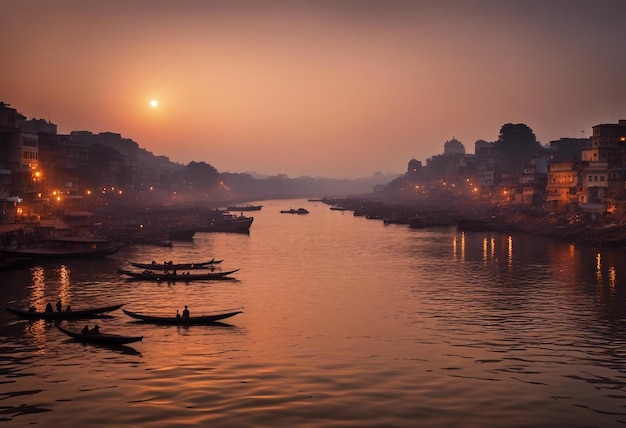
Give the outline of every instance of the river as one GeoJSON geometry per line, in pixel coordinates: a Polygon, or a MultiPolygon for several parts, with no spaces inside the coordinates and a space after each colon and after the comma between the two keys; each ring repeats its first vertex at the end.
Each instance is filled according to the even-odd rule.
{"type": "MultiPolygon", "coordinates": [[[[192,315],[220,309],[243,307],[243,311],[220,326],[154,326],[135,322],[119,310],[87,324],[98,323],[102,332],[144,336],[142,341],[117,349],[77,343],[45,321],[24,321],[3,310],[0,314],[0,426],[242,427],[246,426],[333,427],[451,427],[609,427],[626,425],[626,267],[623,250],[575,245],[528,235],[511,235],[492,232],[458,232],[453,228],[414,229],[353,216],[351,211],[334,211],[322,203],[303,200],[261,201],[263,209],[255,212],[250,234],[200,233],[191,241],[175,242],[172,248],[138,245],[124,247],[119,253],[102,259],[37,263],[28,268],[0,272],[0,304],[24,307],[60,301],[75,308],[123,303],[125,308],[137,312],[172,314],[188,305],[192,315]],[[239,269],[235,281],[204,281],[168,284],[126,280],[116,272],[130,261],[199,261],[222,258],[221,270],[239,269]],[[279,214],[280,209],[307,207],[308,215],[279,214]]],[[[63,321],[61,325],[78,331],[86,321],[63,321]]]]}

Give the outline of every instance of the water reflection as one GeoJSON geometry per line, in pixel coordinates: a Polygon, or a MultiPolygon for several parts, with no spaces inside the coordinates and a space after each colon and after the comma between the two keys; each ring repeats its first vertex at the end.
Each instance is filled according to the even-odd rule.
{"type": "MultiPolygon", "coordinates": [[[[31,413],[19,414],[20,406],[49,409],[44,421],[72,426],[95,426],[101,418],[112,424],[160,428],[176,425],[221,426],[305,426],[332,425],[414,426],[417,420],[423,426],[616,426],[623,420],[626,370],[626,275],[622,251],[564,243],[526,235],[458,231],[445,229],[413,230],[331,213],[326,205],[286,204],[311,208],[308,218],[286,218],[277,213],[286,203],[282,201],[259,213],[249,236],[204,235],[171,248],[131,246],[107,260],[40,264],[29,271],[7,273],[2,282],[23,285],[5,290],[0,300],[22,306],[61,299],[64,305],[91,306],[124,303],[127,310],[149,313],[172,313],[189,304],[193,313],[242,306],[247,309],[227,324],[206,326],[158,326],[132,320],[119,310],[97,321],[103,331],[144,336],[143,341],[121,349],[82,344],[67,338],[45,321],[26,322],[4,313],[0,318],[0,381],[19,394],[2,396],[10,424],[42,424],[43,418],[31,413]],[[146,281],[126,282],[115,271],[130,260],[201,260],[209,255],[225,259],[225,268],[241,268],[236,281],[159,284],[146,281]]],[[[63,321],[71,329],[80,330],[83,322],[63,321]]]]}

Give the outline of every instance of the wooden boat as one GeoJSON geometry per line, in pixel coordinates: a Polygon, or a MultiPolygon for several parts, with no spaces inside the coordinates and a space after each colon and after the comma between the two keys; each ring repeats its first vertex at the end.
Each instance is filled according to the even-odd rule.
{"type": "Polygon", "coordinates": [[[224,260],[217,260],[213,259],[205,262],[189,263],[158,263],[154,262],[150,263],[130,262],[128,263],[135,267],[143,269],[164,271],[179,270],[209,269],[211,269],[211,265],[222,263],[224,260]]]}
{"type": "Polygon", "coordinates": [[[239,212],[248,211],[255,211],[260,210],[262,209],[262,205],[244,205],[242,206],[228,206],[226,209],[229,211],[241,211],[239,212]]]}
{"type": "Polygon", "coordinates": [[[0,249],[4,254],[5,257],[25,257],[35,259],[72,258],[101,257],[115,253],[121,249],[124,244],[111,241],[112,240],[84,237],[63,237],[61,238],[50,238],[33,246],[12,249],[8,248],[4,248],[0,249]]]}
{"type": "Polygon", "coordinates": [[[191,316],[187,318],[172,316],[158,316],[141,314],[123,309],[124,313],[132,318],[149,323],[159,324],[182,325],[205,325],[217,323],[219,321],[233,316],[243,312],[242,308],[238,309],[223,311],[219,313],[196,316],[191,316]]]}
{"type": "Polygon", "coordinates": [[[55,325],[58,329],[67,335],[79,341],[87,343],[121,345],[141,341],[144,336],[127,336],[115,334],[100,333],[92,334],[83,334],[80,332],[76,332],[68,330],[56,324],[55,325]]]}
{"type": "Polygon", "coordinates": [[[22,309],[7,307],[5,309],[13,314],[24,318],[33,319],[45,319],[58,320],[67,319],[88,318],[100,315],[114,311],[122,307],[123,304],[100,307],[96,307],[80,310],[71,310],[69,311],[65,310],[52,312],[38,311],[31,311],[28,309],[22,309]]]}
{"type": "Polygon", "coordinates": [[[170,240],[183,241],[188,241],[193,240],[194,235],[198,231],[197,227],[190,227],[192,228],[179,229],[169,230],[168,235],[170,240]]]}
{"type": "Polygon", "coordinates": [[[300,214],[300,215],[309,213],[309,211],[304,208],[301,208],[295,209],[292,208],[288,210],[281,210],[280,213],[293,214],[300,214]]]}
{"type": "Polygon", "coordinates": [[[226,215],[224,217],[211,219],[208,223],[199,228],[197,232],[219,232],[242,233],[249,233],[254,217],[226,215]]]}
{"type": "Polygon", "coordinates": [[[133,279],[160,281],[184,281],[186,282],[198,280],[232,280],[236,278],[227,276],[238,271],[239,269],[229,271],[221,272],[193,273],[154,272],[150,270],[145,270],[141,272],[137,272],[123,269],[118,269],[119,273],[128,276],[133,279]]]}
{"type": "Polygon", "coordinates": [[[30,257],[9,257],[7,258],[0,259],[0,271],[7,270],[28,265],[33,261],[30,257]]]}

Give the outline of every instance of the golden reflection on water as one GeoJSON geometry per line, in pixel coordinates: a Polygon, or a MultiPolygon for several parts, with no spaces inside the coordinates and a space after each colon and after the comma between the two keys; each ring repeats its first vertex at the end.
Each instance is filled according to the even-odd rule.
{"type": "MultiPolygon", "coordinates": [[[[45,281],[44,268],[39,266],[32,269],[32,276],[33,280],[30,293],[29,306],[34,306],[43,311],[46,303],[45,298],[45,281]]],[[[25,332],[33,337],[36,350],[38,354],[45,353],[46,343],[46,332],[45,323],[43,320],[39,320],[25,325],[25,332]]]]}
{"type": "Polygon", "coordinates": [[[30,297],[29,306],[34,306],[43,308],[45,305],[45,282],[44,267],[38,266],[32,269],[32,283],[30,297]]]}
{"type": "Polygon", "coordinates": [[[507,247],[508,253],[508,258],[507,256],[508,263],[508,267],[511,268],[513,263],[513,239],[511,235],[509,235],[507,239],[508,245],[508,249],[507,247]]]}
{"type": "Polygon", "coordinates": [[[487,262],[488,254],[488,241],[487,237],[485,237],[482,242],[482,246],[483,262],[487,262]]]}
{"type": "Polygon", "coordinates": [[[58,271],[59,277],[59,299],[65,309],[71,303],[70,282],[70,275],[71,271],[68,266],[64,264],[59,267],[58,271]]]}
{"type": "MultiPolygon", "coordinates": [[[[158,284],[121,281],[112,262],[79,263],[32,269],[29,290],[10,298],[45,306],[45,300],[60,298],[65,305],[123,300],[131,310],[168,313],[192,301],[192,312],[245,305],[246,310],[223,327],[166,327],[139,325],[118,311],[98,323],[108,331],[146,335],[134,348],[142,358],[121,356],[107,350],[73,343],[46,322],[28,323],[25,333],[45,356],[41,358],[42,374],[32,378],[45,386],[47,396],[62,397],[48,405],[53,411],[41,417],[51,424],[68,418],[70,426],[88,426],[92,416],[83,410],[87,399],[95,412],[111,415],[111,424],[175,425],[252,426],[261,414],[268,425],[315,426],[315,417],[335,408],[337,420],[357,426],[367,419],[376,426],[411,426],[419,419],[424,426],[459,426],[471,418],[474,426],[497,426],[494,414],[528,427],[562,414],[566,427],[572,408],[600,426],[622,410],[623,353],[611,351],[624,332],[623,253],[543,240],[533,236],[429,230],[405,232],[402,228],[380,228],[376,222],[337,216],[321,205],[310,217],[286,218],[269,210],[261,212],[250,235],[203,235],[171,248],[132,246],[115,256],[120,264],[130,260],[174,259],[197,260],[211,253],[242,269],[236,282],[158,284]],[[436,421],[410,407],[415,403],[428,403],[429,411],[448,416],[436,421]],[[596,287],[608,292],[609,299],[595,299],[596,287]],[[603,328],[607,319],[614,322],[615,337],[603,328]],[[292,414],[292,421],[271,420],[276,415],[292,414]],[[551,406],[545,413],[534,405],[541,400],[551,406]],[[59,365],[58,354],[76,354],[59,365]],[[493,403],[494,413],[482,411],[485,402],[493,403]],[[377,256],[376,269],[371,269],[371,257],[377,256]],[[222,416],[217,425],[209,418],[222,416]],[[306,396],[306,410],[299,398],[306,396]],[[604,413],[589,411],[598,406],[604,413]]],[[[30,377],[23,377],[12,389],[33,390],[30,377]]],[[[42,401],[37,397],[8,403],[17,406],[42,401]]],[[[32,416],[22,416],[24,425],[42,421],[32,416]]],[[[83,322],[63,322],[78,329],[83,322]]]]}

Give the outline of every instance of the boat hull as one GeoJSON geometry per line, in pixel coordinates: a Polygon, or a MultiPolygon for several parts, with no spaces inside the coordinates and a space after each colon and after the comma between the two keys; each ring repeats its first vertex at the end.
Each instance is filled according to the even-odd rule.
{"type": "Polygon", "coordinates": [[[60,311],[55,312],[35,311],[30,311],[27,309],[22,309],[7,307],[5,309],[15,315],[29,319],[46,319],[55,320],[74,319],[96,317],[100,315],[115,311],[123,306],[122,304],[93,308],[82,310],[60,311]]]}
{"type": "Polygon", "coordinates": [[[227,276],[238,271],[239,269],[223,272],[217,272],[197,274],[177,274],[161,272],[135,272],[123,269],[118,269],[119,273],[127,276],[132,279],[156,281],[160,282],[165,281],[177,281],[188,282],[198,280],[234,280],[235,278],[227,276]]]}
{"type": "Polygon", "coordinates": [[[141,341],[144,336],[126,336],[114,334],[99,333],[95,334],[85,334],[68,330],[60,326],[55,324],[58,329],[67,335],[81,342],[97,344],[116,345],[122,345],[141,341]]]}
{"type": "Polygon", "coordinates": [[[130,317],[146,323],[176,325],[207,325],[219,323],[219,321],[232,317],[244,311],[238,309],[236,310],[210,315],[194,316],[186,318],[180,317],[152,316],[129,311],[127,310],[123,310],[124,313],[130,317]]]}
{"type": "Polygon", "coordinates": [[[174,264],[154,263],[149,263],[129,262],[130,265],[137,268],[152,270],[168,271],[175,270],[187,270],[206,269],[210,269],[212,265],[221,263],[224,260],[216,260],[214,259],[209,261],[196,263],[178,263],[174,264]]]}
{"type": "Polygon", "coordinates": [[[58,247],[37,247],[13,249],[9,249],[5,248],[0,250],[4,253],[4,257],[17,257],[35,259],[47,259],[70,258],[91,258],[107,256],[118,252],[125,244],[120,243],[112,243],[101,247],[94,244],[95,248],[73,247],[64,248],[58,247]]]}

